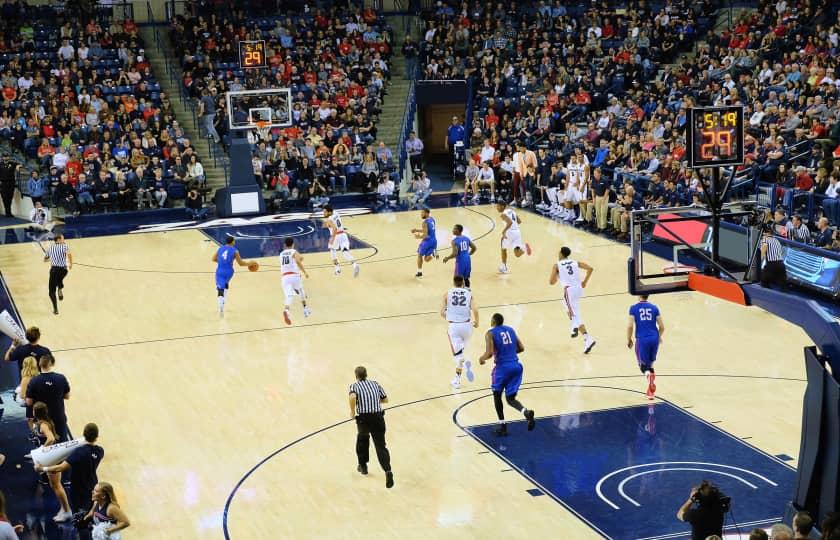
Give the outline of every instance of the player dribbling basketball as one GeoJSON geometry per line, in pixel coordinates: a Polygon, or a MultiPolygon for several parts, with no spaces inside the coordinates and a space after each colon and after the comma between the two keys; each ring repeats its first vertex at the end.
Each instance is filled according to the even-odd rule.
{"type": "Polygon", "coordinates": [[[217,263],[217,267],[215,275],[218,303],[218,308],[220,317],[224,317],[224,310],[226,298],[230,282],[234,275],[234,261],[240,266],[248,266],[256,263],[252,261],[242,259],[237,248],[234,246],[235,240],[233,236],[228,236],[225,241],[225,245],[219,247],[217,251],[212,257],[212,261],[217,263]]]}
{"type": "Polygon", "coordinates": [[[299,296],[303,306],[303,313],[306,318],[312,313],[307,304],[305,291],[303,287],[301,274],[308,279],[308,273],[304,267],[302,262],[303,258],[300,254],[294,247],[294,239],[290,237],[285,239],[284,244],[285,248],[280,254],[282,285],[285,297],[284,311],[283,312],[284,321],[287,325],[291,325],[290,308],[295,296],[299,296]]]}

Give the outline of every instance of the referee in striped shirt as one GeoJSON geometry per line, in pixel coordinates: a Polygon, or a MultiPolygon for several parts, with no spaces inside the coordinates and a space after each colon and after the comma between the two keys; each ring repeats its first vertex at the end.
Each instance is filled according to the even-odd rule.
{"type": "Polygon", "coordinates": [[[773,226],[770,224],[766,224],[763,229],[763,237],[760,244],[760,249],[763,265],[760,279],[762,287],[770,287],[774,285],[781,289],[785,288],[787,283],[783,249],[781,242],[773,234],[773,226]]]}
{"type": "Polygon", "coordinates": [[[349,386],[349,402],[351,413],[351,418],[355,419],[357,427],[356,451],[358,459],[357,471],[364,475],[368,475],[369,447],[370,436],[373,440],[378,460],[386,475],[386,489],[394,486],[394,480],[390,462],[390,455],[386,446],[385,437],[386,426],[384,419],[384,413],[381,404],[389,401],[383,388],[375,381],[367,380],[367,371],[364,366],[355,367],[356,382],[349,386]]]}
{"type": "Polygon", "coordinates": [[[54,238],[54,243],[47,249],[44,261],[49,261],[51,265],[49,276],[49,296],[53,306],[54,314],[58,315],[58,300],[63,300],[64,279],[72,267],[73,260],[69,248],[65,242],[63,234],[57,234],[54,238]]]}

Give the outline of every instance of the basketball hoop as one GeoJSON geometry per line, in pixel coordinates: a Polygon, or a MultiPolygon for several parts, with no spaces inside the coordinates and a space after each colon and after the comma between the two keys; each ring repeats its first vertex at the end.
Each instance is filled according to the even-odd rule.
{"type": "Polygon", "coordinates": [[[254,122],[258,134],[261,139],[267,139],[269,135],[270,127],[270,122],[268,121],[259,120],[254,122]]]}
{"type": "Polygon", "coordinates": [[[663,274],[681,274],[685,273],[698,272],[698,268],[688,265],[678,264],[674,264],[670,266],[663,267],[663,274]]]}

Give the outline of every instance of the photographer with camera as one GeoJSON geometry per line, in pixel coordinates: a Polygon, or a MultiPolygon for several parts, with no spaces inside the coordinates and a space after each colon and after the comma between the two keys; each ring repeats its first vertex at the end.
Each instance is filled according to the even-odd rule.
{"type": "Polygon", "coordinates": [[[692,530],[692,540],[705,540],[708,536],[717,535],[722,537],[724,517],[729,508],[730,498],[725,495],[715,486],[705,479],[699,486],[692,489],[689,499],[681,506],[676,515],[677,519],[691,524],[692,530]]]}

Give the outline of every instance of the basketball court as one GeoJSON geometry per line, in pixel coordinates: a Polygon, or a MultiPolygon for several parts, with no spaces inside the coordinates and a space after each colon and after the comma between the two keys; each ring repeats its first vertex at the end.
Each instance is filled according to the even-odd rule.
{"type": "Polygon", "coordinates": [[[0,247],[0,266],[25,324],[37,324],[73,389],[67,409],[71,428],[77,431],[87,422],[98,422],[106,455],[98,476],[114,484],[133,525],[126,535],[136,539],[377,538],[682,538],[689,528],[673,517],[693,486],[708,477],[733,497],[733,516],[743,530],[777,521],[794,484],[805,383],[802,347],[812,343],[799,328],[757,308],[750,309],[692,291],[654,296],[667,328],[657,365],[658,398],[650,403],[633,354],[626,346],[627,309],[636,300],[627,293],[629,247],[522,211],[522,229],[535,254],[510,261],[511,275],[498,275],[500,220],[493,206],[434,209],[440,246],[447,246],[453,224],[462,223],[476,243],[472,282],[482,321],[466,351],[476,365],[476,381],[455,392],[449,387],[453,366],[440,306],[451,281],[453,263],[427,262],[422,280],[414,279],[416,241],[409,231],[420,223],[419,212],[361,214],[344,218],[362,274],[334,276],[320,219],[296,219],[253,225],[242,219],[214,227],[69,240],[75,261],[58,318],[52,314],[46,290],[47,266],[34,242],[0,247]],[[519,399],[539,416],[534,433],[515,422],[508,438],[495,438],[488,424],[496,420],[488,387],[491,365],[477,366],[491,313],[502,313],[524,342],[525,381],[519,399]],[[356,473],[355,428],[348,414],[347,389],[360,363],[390,394],[386,418],[396,486],[386,491],[382,472],[374,461],[366,478],[356,473]],[[561,291],[548,285],[549,272],[561,245],[596,269],[581,303],[584,319],[598,345],[585,356],[581,338],[571,339],[561,291]],[[288,234],[296,237],[311,277],[305,283],[314,314],[306,320],[294,305],[292,327],[284,326],[277,252],[288,234]],[[217,313],[211,258],[223,236],[233,234],[244,258],[259,258],[259,273],[236,272],[223,319],[217,313]]]}

